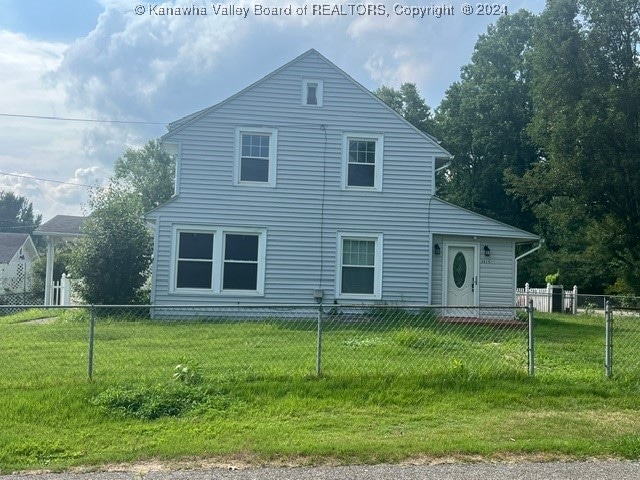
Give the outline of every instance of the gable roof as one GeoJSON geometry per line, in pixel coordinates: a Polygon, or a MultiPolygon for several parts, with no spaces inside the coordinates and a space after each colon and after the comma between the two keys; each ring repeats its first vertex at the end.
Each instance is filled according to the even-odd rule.
{"type": "Polygon", "coordinates": [[[81,228],[87,217],[64,215],[57,215],[47,222],[41,225],[34,230],[33,234],[41,236],[74,237],[82,236],[81,228]]]}
{"type": "Polygon", "coordinates": [[[0,232],[0,263],[9,263],[19,249],[28,241],[29,235],[25,233],[10,233],[0,232]]]}
{"type": "Polygon", "coordinates": [[[341,69],[334,64],[315,49],[310,49],[304,53],[257,81],[228,98],[219,103],[201,110],[193,113],[173,122],[168,125],[169,132],[162,137],[163,139],[181,131],[188,126],[196,122],[201,118],[211,113],[252,89],[265,82],[276,75],[309,56],[315,56],[324,62],[346,79],[352,83],[373,100],[384,106],[388,110],[416,132],[434,144],[441,153],[441,158],[451,159],[454,156],[441,146],[439,141],[434,137],[418,129],[387,104],[341,69]]]}

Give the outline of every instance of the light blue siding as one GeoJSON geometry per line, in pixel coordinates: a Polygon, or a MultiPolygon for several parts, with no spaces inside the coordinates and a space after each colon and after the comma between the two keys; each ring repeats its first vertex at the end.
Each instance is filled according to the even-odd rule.
{"type": "Polygon", "coordinates": [[[215,302],[312,303],[314,289],[324,288],[326,301],[332,301],[335,295],[337,231],[383,234],[382,301],[428,302],[429,296],[429,239],[425,212],[432,185],[434,158],[445,154],[441,147],[417,131],[345,74],[313,51],[236,96],[184,123],[165,136],[164,141],[181,143],[179,196],[150,215],[157,218],[158,240],[154,280],[156,303],[215,302]],[[170,294],[170,273],[173,228],[175,224],[262,227],[267,229],[265,288],[263,297],[170,294]],[[275,188],[232,184],[235,154],[234,133],[237,126],[273,128],[277,130],[277,167],[275,188]],[[343,132],[375,133],[384,135],[382,192],[341,190],[343,132]],[[301,107],[302,80],[308,78],[323,80],[323,108],[301,107]]]}

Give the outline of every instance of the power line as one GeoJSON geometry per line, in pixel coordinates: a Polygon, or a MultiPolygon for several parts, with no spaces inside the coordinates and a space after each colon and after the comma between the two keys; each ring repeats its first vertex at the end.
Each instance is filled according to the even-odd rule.
{"type": "Polygon", "coordinates": [[[42,181],[60,184],[75,186],[80,187],[93,188],[97,187],[98,188],[103,188],[96,185],[91,185],[61,181],[49,179],[42,178],[26,175],[16,174],[10,173],[0,172],[0,175],[16,177],[25,179],[42,181]]]}
{"type": "Polygon", "coordinates": [[[167,122],[132,121],[122,120],[108,120],[90,119],[67,117],[50,116],[34,115],[18,114],[0,113],[0,117],[25,118],[30,119],[45,120],[62,121],[81,122],[100,123],[123,124],[159,125],[166,125],[169,123],[167,122]]]}

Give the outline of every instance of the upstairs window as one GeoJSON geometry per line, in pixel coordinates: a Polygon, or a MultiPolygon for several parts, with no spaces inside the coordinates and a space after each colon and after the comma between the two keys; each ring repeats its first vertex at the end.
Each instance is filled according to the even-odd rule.
{"type": "Polygon", "coordinates": [[[276,137],[276,131],[273,129],[259,129],[237,129],[236,137],[237,151],[234,184],[248,184],[270,186],[275,186],[276,158],[276,150],[277,146],[276,137]]]}
{"type": "Polygon", "coordinates": [[[345,133],[343,136],[343,179],[342,183],[344,189],[350,189],[381,190],[382,180],[382,161],[383,139],[382,135],[356,134],[345,133]]]}
{"type": "Polygon", "coordinates": [[[323,107],[323,80],[318,80],[304,79],[302,85],[302,105],[304,106],[323,107]]]}

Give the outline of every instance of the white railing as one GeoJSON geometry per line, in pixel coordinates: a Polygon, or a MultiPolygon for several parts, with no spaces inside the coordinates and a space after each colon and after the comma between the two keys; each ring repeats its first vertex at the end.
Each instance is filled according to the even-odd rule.
{"type": "Polygon", "coordinates": [[[554,291],[557,296],[560,289],[562,295],[561,308],[561,312],[568,312],[573,314],[577,314],[577,303],[578,291],[577,286],[573,286],[573,290],[566,290],[561,286],[547,284],[547,288],[530,288],[527,282],[524,288],[516,288],[516,305],[525,307],[532,299],[534,308],[538,311],[545,312],[552,312],[554,304],[554,291]]]}

